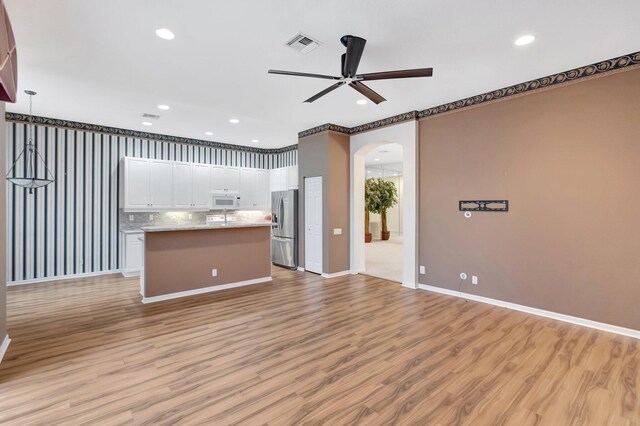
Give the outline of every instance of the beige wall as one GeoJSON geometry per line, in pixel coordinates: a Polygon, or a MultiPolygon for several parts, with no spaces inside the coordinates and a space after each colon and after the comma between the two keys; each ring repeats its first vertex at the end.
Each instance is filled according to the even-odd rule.
{"type": "Polygon", "coordinates": [[[156,232],[145,233],[145,297],[150,297],[219,285],[229,284],[271,276],[270,239],[270,226],[262,227],[228,228],[223,229],[156,232]],[[217,269],[217,277],[212,277],[213,268],[217,269]]]}
{"type": "MultiPolygon", "coordinates": [[[[6,240],[6,182],[0,185],[0,345],[7,334],[7,324],[6,320],[7,316],[6,307],[6,240]]],[[[5,104],[0,102],[0,169],[2,178],[6,175],[6,136],[5,109],[5,104]]]]}
{"type": "Polygon", "coordinates": [[[637,216],[640,211],[640,70],[632,70],[467,110],[423,120],[420,124],[420,213],[419,263],[427,266],[427,275],[420,276],[420,283],[451,289],[458,289],[460,271],[479,276],[479,286],[463,283],[462,291],[533,307],[640,330],[640,227],[637,216]],[[465,199],[504,199],[511,201],[509,213],[476,213],[468,220],[457,210],[457,201],[465,199]]]}
{"type": "Polygon", "coordinates": [[[349,253],[349,226],[350,220],[349,213],[349,167],[350,161],[349,136],[334,132],[324,132],[299,139],[298,150],[299,188],[299,264],[304,268],[304,178],[322,176],[323,180],[323,273],[334,273],[349,270],[350,266],[349,253]],[[342,228],[342,235],[333,234],[333,228],[342,228]]]}

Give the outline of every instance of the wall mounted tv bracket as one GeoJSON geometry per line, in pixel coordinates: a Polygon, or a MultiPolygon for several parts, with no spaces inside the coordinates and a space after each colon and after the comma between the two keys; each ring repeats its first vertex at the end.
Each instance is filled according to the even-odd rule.
{"type": "Polygon", "coordinates": [[[459,201],[459,211],[474,211],[497,212],[507,212],[508,210],[509,204],[508,200],[472,200],[470,201],[459,201]]]}

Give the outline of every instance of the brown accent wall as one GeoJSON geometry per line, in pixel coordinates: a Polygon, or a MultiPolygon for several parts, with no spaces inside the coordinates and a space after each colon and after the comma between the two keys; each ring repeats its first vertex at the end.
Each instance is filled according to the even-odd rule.
{"type": "MultiPolygon", "coordinates": [[[[6,182],[0,185],[0,346],[7,334],[6,289],[6,196],[6,182]]],[[[5,104],[0,102],[0,171],[3,178],[6,174],[6,137],[5,104]]]]}
{"type": "Polygon", "coordinates": [[[323,272],[328,274],[349,270],[350,266],[349,241],[350,206],[349,193],[349,179],[350,155],[349,136],[338,132],[327,131],[299,139],[298,148],[299,194],[299,264],[304,268],[304,178],[322,176],[323,182],[323,272]],[[342,235],[333,234],[333,228],[342,228],[342,235]]]}
{"type": "Polygon", "coordinates": [[[262,278],[271,276],[270,239],[270,227],[227,228],[223,229],[157,232],[149,232],[145,234],[145,297],[150,297],[214,286],[262,278]],[[218,271],[217,277],[212,277],[212,271],[215,267],[218,271]]]}
{"type": "Polygon", "coordinates": [[[461,287],[462,291],[533,307],[640,330],[640,225],[637,217],[640,212],[640,70],[633,70],[420,121],[419,261],[427,267],[427,275],[420,276],[420,283],[455,290],[460,286],[459,272],[479,276],[479,286],[470,285],[470,278],[461,287]],[[509,199],[509,213],[476,213],[468,220],[458,210],[458,200],[509,199]]]}

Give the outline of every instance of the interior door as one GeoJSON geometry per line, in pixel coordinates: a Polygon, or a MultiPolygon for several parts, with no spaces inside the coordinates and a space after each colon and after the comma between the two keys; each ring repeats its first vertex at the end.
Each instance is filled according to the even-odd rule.
{"type": "Polygon", "coordinates": [[[305,191],[304,195],[305,209],[305,266],[305,270],[311,272],[321,274],[323,260],[322,237],[323,233],[322,220],[323,215],[322,210],[322,177],[305,178],[305,191]]]}

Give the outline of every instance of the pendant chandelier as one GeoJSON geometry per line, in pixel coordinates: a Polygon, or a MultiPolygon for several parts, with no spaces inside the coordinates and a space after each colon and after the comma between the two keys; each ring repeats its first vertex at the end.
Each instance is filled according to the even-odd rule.
{"type": "Polygon", "coordinates": [[[29,189],[29,193],[32,194],[34,188],[39,188],[48,185],[54,181],[54,177],[48,168],[45,161],[38,151],[33,142],[32,134],[33,130],[32,97],[38,93],[26,89],[25,92],[29,97],[29,114],[28,139],[24,148],[16,160],[7,174],[6,179],[15,185],[29,189]],[[16,175],[16,167],[21,160],[24,164],[24,169],[20,174],[16,175]],[[40,173],[41,178],[37,176],[39,171],[44,171],[44,173],[40,173]]]}

